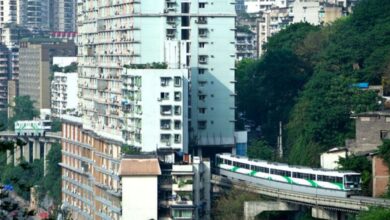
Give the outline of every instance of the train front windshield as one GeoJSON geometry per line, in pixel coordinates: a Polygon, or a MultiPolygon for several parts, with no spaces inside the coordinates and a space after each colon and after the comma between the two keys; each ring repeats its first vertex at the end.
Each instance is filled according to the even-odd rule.
{"type": "Polygon", "coordinates": [[[344,184],[345,188],[348,189],[360,189],[360,175],[345,175],[344,184]]]}

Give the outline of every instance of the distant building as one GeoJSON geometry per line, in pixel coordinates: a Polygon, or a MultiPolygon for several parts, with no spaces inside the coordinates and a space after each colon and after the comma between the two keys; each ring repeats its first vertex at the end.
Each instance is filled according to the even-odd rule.
{"type": "Polygon", "coordinates": [[[77,86],[78,74],[77,72],[67,73],[58,72],[54,72],[54,76],[51,85],[51,108],[52,116],[61,118],[62,115],[76,110],[78,106],[78,99],[77,86]]]}
{"type": "Polygon", "coordinates": [[[346,158],[348,154],[348,152],[347,148],[343,147],[341,148],[333,148],[324,153],[321,154],[321,167],[327,169],[337,169],[339,166],[338,162],[340,158],[346,158]]]}
{"type": "Polygon", "coordinates": [[[292,7],[293,23],[306,22],[307,22],[313,25],[320,25],[321,21],[321,16],[320,12],[321,8],[320,1],[318,0],[309,0],[307,1],[297,0],[293,3],[292,7]]]}
{"type": "Polygon", "coordinates": [[[377,112],[368,112],[357,114],[355,120],[356,123],[355,128],[356,132],[356,136],[355,140],[347,142],[347,146],[350,152],[355,153],[371,152],[377,150],[377,147],[382,144],[382,140],[390,138],[390,111],[379,111],[377,112]]]}
{"type": "Polygon", "coordinates": [[[50,29],[51,31],[62,32],[75,32],[76,30],[76,18],[77,0],[50,0],[50,7],[51,11],[50,16],[50,29]]]}
{"type": "Polygon", "coordinates": [[[70,41],[63,42],[59,40],[41,39],[29,39],[22,42],[20,46],[19,69],[20,69],[19,82],[19,95],[23,96],[27,95],[31,97],[31,100],[35,101],[34,106],[38,109],[50,109],[51,101],[50,86],[51,84],[50,79],[52,60],[54,56],[76,56],[76,48],[74,43],[70,41]]]}
{"type": "Polygon", "coordinates": [[[251,58],[253,59],[257,57],[256,48],[256,34],[253,32],[249,30],[237,30],[236,33],[236,60],[241,60],[247,58],[251,58]]]}
{"type": "Polygon", "coordinates": [[[287,7],[288,3],[288,0],[271,0],[267,1],[261,0],[245,0],[245,8],[247,13],[255,13],[267,11],[273,7],[278,7],[283,8],[287,7]]]}

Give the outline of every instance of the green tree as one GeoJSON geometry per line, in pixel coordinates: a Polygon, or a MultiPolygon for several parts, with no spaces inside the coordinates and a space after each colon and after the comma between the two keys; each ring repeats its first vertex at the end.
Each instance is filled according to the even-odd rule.
{"type": "Polygon", "coordinates": [[[8,125],[9,129],[14,130],[14,123],[19,120],[31,120],[35,117],[39,116],[39,112],[34,107],[34,101],[31,100],[29,96],[18,96],[14,98],[15,105],[11,106],[10,106],[13,112],[13,116],[10,118],[9,123],[8,125]]]}
{"type": "Polygon", "coordinates": [[[46,157],[47,163],[47,172],[44,178],[43,185],[43,191],[47,192],[48,195],[53,199],[55,204],[57,204],[57,205],[61,203],[61,167],[58,165],[61,161],[61,144],[59,143],[55,143],[53,144],[52,144],[51,148],[46,157]]]}
{"type": "Polygon", "coordinates": [[[234,188],[224,194],[216,201],[212,211],[213,219],[217,220],[234,219],[243,219],[243,214],[244,202],[247,201],[257,201],[261,198],[258,195],[237,189],[234,188]]]}
{"type": "Polygon", "coordinates": [[[390,167],[390,140],[386,139],[384,139],[383,142],[383,144],[378,147],[378,153],[379,155],[383,160],[388,167],[390,167]]]}
{"type": "Polygon", "coordinates": [[[274,151],[270,145],[264,140],[263,140],[260,139],[255,141],[249,146],[248,151],[248,157],[250,158],[267,160],[271,160],[275,159],[275,156],[274,151]]]}
{"type": "Polygon", "coordinates": [[[369,160],[364,156],[359,156],[351,155],[345,158],[339,158],[338,165],[339,163],[339,170],[346,170],[353,171],[361,173],[362,185],[362,192],[364,195],[371,196],[372,194],[371,190],[372,188],[370,184],[371,184],[372,176],[372,162],[369,160]]]}
{"type": "Polygon", "coordinates": [[[57,132],[62,131],[62,123],[60,119],[56,118],[52,120],[51,129],[53,132],[57,132]]]}
{"type": "Polygon", "coordinates": [[[272,146],[274,144],[277,136],[279,121],[286,122],[295,99],[298,93],[305,83],[311,74],[311,69],[306,66],[297,56],[290,51],[286,50],[273,50],[267,52],[263,58],[258,61],[245,60],[237,65],[238,69],[236,74],[237,80],[237,89],[238,96],[237,101],[238,107],[238,111],[242,113],[246,119],[254,122],[256,126],[261,126],[264,137],[272,146]]]}
{"type": "Polygon", "coordinates": [[[390,209],[383,208],[377,207],[372,207],[367,211],[363,211],[358,214],[357,219],[360,220],[381,220],[390,219],[390,209]]]}

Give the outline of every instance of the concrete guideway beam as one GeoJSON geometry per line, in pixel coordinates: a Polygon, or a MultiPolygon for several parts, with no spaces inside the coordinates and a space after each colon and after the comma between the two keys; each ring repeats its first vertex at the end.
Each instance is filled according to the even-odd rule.
{"type": "Polygon", "coordinates": [[[244,219],[247,220],[254,220],[256,216],[265,211],[297,211],[299,210],[299,206],[295,204],[291,204],[286,202],[276,201],[246,201],[248,202],[244,202],[244,219]]]}

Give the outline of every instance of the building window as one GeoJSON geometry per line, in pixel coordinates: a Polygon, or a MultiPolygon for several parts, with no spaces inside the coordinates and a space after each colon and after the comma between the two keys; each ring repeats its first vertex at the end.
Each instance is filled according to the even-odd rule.
{"type": "Polygon", "coordinates": [[[207,126],[207,121],[203,120],[202,121],[198,121],[198,129],[203,130],[205,130],[207,126]]]}
{"type": "Polygon", "coordinates": [[[160,138],[161,143],[170,144],[171,140],[171,135],[169,134],[162,134],[161,133],[160,138]]]}
{"type": "Polygon", "coordinates": [[[204,42],[199,42],[199,48],[204,48],[206,43],[204,42]]]}
{"type": "Polygon", "coordinates": [[[172,115],[172,106],[168,105],[164,105],[160,107],[161,115],[172,115]]]}
{"type": "Polygon", "coordinates": [[[181,135],[179,134],[174,134],[174,143],[179,144],[177,143],[181,143],[181,135]]]}
{"type": "Polygon", "coordinates": [[[164,130],[168,130],[171,129],[171,120],[161,120],[160,123],[160,128],[164,130]]]}
{"type": "Polygon", "coordinates": [[[205,28],[200,28],[198,31],[199,37],[202,37],[203,38],[207,37],[208,30],[205,28]]]}
{"type": "Polygon", "coordinates": [[[164,87],[169,86],[169,83],[171,79],[170,77],[161,77],[161,86],[164,87]]]}
{"type": "Polygon", "coordinates": [[[198,69],[198,74],[200,75],[205,74],[206,70],[207,69],[201,68],[198,69]]]}
{"type": "Polygon", "coordinates": [[[205,114],[206,112],[206,108],[200,108],[198,109],[200,114],[205,114]]]}
{"type": "Polygon", "coordinates": [[[174,86],[176,87],[180,87],[181,85],[181,77],[174,77],[174,86]]]}
{"type": "Polygon", "coordinates": [[[181,129],[181,121],[179,120],[175,120],[174,123],[174,129],[178,130],[181,129]]]}
{"type": "Polygon", "coordinates": [[[360,121],[365,122],[366,122],[370,121],[370,117],[360,117],[360,121]]]}
{"type": "Polygon", "coordinates": [[[388,139],[388,135],[389,131],[387,130],[381,130],[380,132],[380,136],[381,140],[386,139],[388,139]]]}
{"type": "Polygon", "coordinates": [[[161,92],[160,95],[160,99],[163,100],[169,100],[169,92],[161,92]]]}
{"type": "Polygon", "coordinates": [[[200,95],[198,96],[199,100],[200,101],[205,101],[206,97],[206,95],[200,95]]]}
{"type": "Polygon", "coordinates": [[[181,92],[174,92],[174,100],[177,101],[181,101],[181,92]]]}
{"type": "Polygon", "coordinates": [[[174,106],[174,114],[177,115],[181,115],[181,107],[179,106],[174,106]]]}
{"type": "Polygon", "coordinates": [[[199,3],[199,8],[205,8],[206,3],[199,3]]]}

